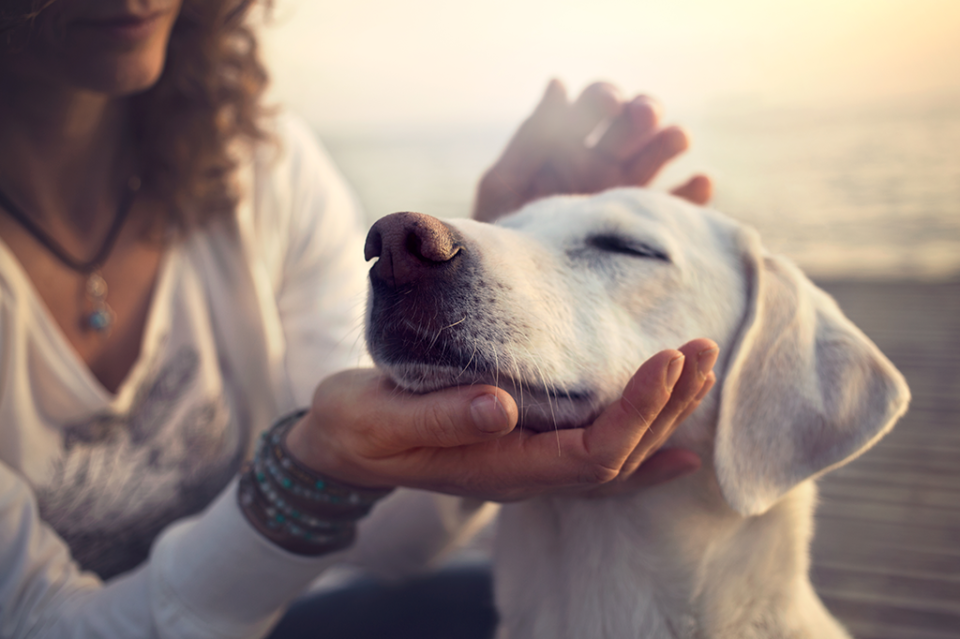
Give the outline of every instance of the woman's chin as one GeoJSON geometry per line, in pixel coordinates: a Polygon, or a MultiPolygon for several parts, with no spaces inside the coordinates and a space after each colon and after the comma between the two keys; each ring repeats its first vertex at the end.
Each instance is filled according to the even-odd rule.
{"type": "Polygon", "coordinates": [[[8,71],[25,73],[35,79],[45,78],[63,86],[113,97],[121,97],[144,91],[157,83],[166,62],[168,44],[179,7],[179,2],[165,10],[142,16],[123,13],[117,14],[88,8],[83,15],[58,15],[59,3],[54,3],[49,13],[43,12],[36,34],[23,49],[8,61],[8,71]]]}
{"type": "Polygon", "coordinates": [[[145,91],[156,84],[162,72],[163,66],[163,59],[158,64],[139,60],[125,61],[115,64],[112,68],[106,65],[98,69],[96,74],[91,74],[83,84],[84,88],[113,97],[124,97],[145,91]]]}

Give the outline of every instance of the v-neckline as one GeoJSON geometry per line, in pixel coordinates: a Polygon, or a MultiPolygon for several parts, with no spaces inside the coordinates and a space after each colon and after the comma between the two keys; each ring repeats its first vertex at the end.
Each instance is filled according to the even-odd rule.
{"type": "Polygon", "coordinates": [[[28,304],[41,332],[59,358],[66,374],[62,376],[67,384],[87,397],[80,398],[87,403],[94,403],[101,407],[128,405],[132,400],[140,381],[148,370],[154,351],[153,347],[166,331],[168,318],[160,312],[161,303],[170,293],[173,266],[179,261],[180,244],[174,243],[167,247],[160,260],[137,357],[115,392],[109,390],[93,372],[69,340],[20,262],[6,243],[0,237],[0,270],[10,273],[14,287],[22,292],[22,299],[17,303],[28,304]],[[80,380],[80,389],[70,380],[80,380]]]}

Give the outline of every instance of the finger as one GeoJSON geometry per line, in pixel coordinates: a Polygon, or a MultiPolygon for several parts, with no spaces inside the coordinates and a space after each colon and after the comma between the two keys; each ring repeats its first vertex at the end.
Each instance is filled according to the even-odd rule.
{"type": "Polygon", "coordinates": [[[530,199],[561,193],[592,193],[614,185],[619,173],[619,166],[613,173],[607,163],[597,163],[598,155],[586,145],[588,136],[602,124],[619,115],[624,105],[617,89],[611,84],[599,82],[587,87],[569,108],[567,113],[557,125],[552,134],[551,156],[545,162],[532,181],[528,194],[530,199]]]}
{"type": "Polygon", "coordinates": [[[464,486],[472,487],[473,496],[495,501],[513,501],[541,493],[545,490],[555,491],[565,487],[594,487],[609,482],[618,475],[623,449],[630,448],[630,441],[615,450],[598,450],[586,443],[584,428],[530,434],[517,429],[496,440],[455,448],[410,450],[402,461],[404,467],[421,469],[417,473],[403,472],[396,484],[462,495],[464,486]]]}
{"type": "Polygon", "coordinates": [[[570,142],[578,146],[583,145],[586,137],[606,120],[618,117],[623,111],[624,103],[615,85],[603,82],[598,82],[592,84],[585,89],[573,104],[570,110],[570,114],[561,131],[557,131],[557,135],[562,135],[570,142]]]}
{"type": "Polygon", "coordinates": [[[685,183],[673,189],[671,193],[694,204],[700,205],[704,205],[708,203],[712,197],[713,193],[713,184],[709,176],[697,175],[692,177],[685,183]]]}
{"type": "Polygon", "coordinates": [[[639,186],[646,186],[656,176],[666,163],[689,148],[689,138],[686,132],[678,127],[668,127],[656,133],[633,158],[628,161],[625,172],[628,183],[639,186]]]}
{"type": "Polygon", "coordinates": [[[486,385],[456,387],[418,395],[403,391],[381,373],[371,369],[356,369],[342,372],[325,379],[317,388],[310,412],[316,423],[316,433],[328,446],[336,447],[345,457],[373,459],[388,457],[410,448],[459,446],[498,437],[510,431],[517,422],[517,407],[510,395],[501,389],[486,385]]]}
{"type": "Polygon", "coordinates": [[[478,443],[506,435],[516,424],[519,416],[516,404],[507,392],[492,386],[477,385],[446,389],[422,395],[394,392],[389,393],[381,410],[391,416],[390,422],[374,425],[382,432],[375,439],[385,456],[395,452],[427,447],[448,448],[478,443]]]}
{"type": "Polygon", "coordinates": [[[549,82],[540,102],[528,119],[524,121],[508,144],[496,165],[496,169],[515,182],[523,184],[531,180],[550,154],[552,140],[568,115],[570,109],[564,85],[558,80],[554,79],[549,82]]]}
{"type": "Polygon", "coordinates": [[[655,486],[695,472],[701,467],[701,461],[698,455],[692,451],[680,448],[660,449],[651,455],[636,472],[632,473],[627,479],[621,482],[609,482],[591,490],[586,496],[590,498],[610,497],[619,494],[623,494],[655,486]]]}
{"type": "Polygon", "coordinates": [[[610,405],[588,429],[585,437],[590,450],[619,472],[624,462],[655,423],[658,416],[671,399],[671,394],[685,367],[685,356],[681,351],[667,350],[657,354],[645,362],[629,381],[619,400],[610,405]]]}
{"type": "Polygon", "coordinates": [[[621,477],[625,480],[636,471],[646,458],[666,442],[680,424],[687,411],[692,412],[691,404],[697,402],[706,379],[716,361],[719,352],[715,343],[706,339],[698,339],[687,343],[678,350],[685,355],[683,370],[679,379],[673,388],[669,400],[657,414],[639,443],[630,454],[622,466],[621,477]]]}
{"type": "Polygon", "coordinates": [[[693,413],[716,383],[716,378],[715,374],[712,370],[705,379],[702,388],[687,407],[677,418],[677,422],[681,423],[693,413]]]}
{"type": "Polygon", "coordinates": [[[671,434],[680,421],[679,417],[686,411],[690,404],[700,397],[705,383],[719,356],[719,347],[710,339],[695,339],[678,349],[686,356],[683,374],[674,388],[669,401],[651,425],[651,429],[658,437],[663,434],[671,434]]]}
{"type": "Polygon", "coordinates": [[[480,221],[491,222],[501,215],[517,209],[531,198],[529,191],[536,175],[543,169],[557,142],[553,137],[568,113],[570,107],[567,100],[565,87],[555,78],[548,85],[540,102],[531,115],[518,129],[495,164],[483,175],[478,186],[473,217],[480,221]]]}
{"type": "Polygon", "coordinates": [[[658,126],[662,111],[660,104],[656,101],[646,96],[638,96],[625,106],[619,116],[613,122],[594,147],[597,152],[619,163],[623,162],[638,153],[655,132],[658,126]]]}

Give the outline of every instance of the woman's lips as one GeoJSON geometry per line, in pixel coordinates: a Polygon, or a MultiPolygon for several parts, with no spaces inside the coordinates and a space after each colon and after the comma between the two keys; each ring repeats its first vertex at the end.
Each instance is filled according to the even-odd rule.
{"type": "Polygon", "coordinates": [[[81,20],[74,23],[77,27],[94,32],[104,37],[129,42],[142,40],[150,37],[161,24],[166,12],[157,12],[143,16],[129,15],[124,15],[98,19],[81,20]]]}

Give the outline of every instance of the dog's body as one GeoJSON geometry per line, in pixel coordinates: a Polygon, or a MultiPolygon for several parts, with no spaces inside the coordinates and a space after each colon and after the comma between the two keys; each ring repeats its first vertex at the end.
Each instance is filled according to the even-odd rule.
{"type": "Polygon", "coordinates": [[[371,272],[373,293],[367,338],[375,361],[403,387],[418,391],[474,382],[495,383],[511,392],[521,408],[521,427],[536,430],[584,426],[618,396],[634,369],[653,353],[697,337],[710,337],[721,345],[717,387],[669,442],[698,452],[705,464],[694,475],[628,496],[594,500],[550,496],[507,506],[501,514],[496,555],[497,602],[505,635],[512,639],[655,638],[828,638],[848,636],[818,600],[806,576],[816,490],[810,479],[855,457],[887,431],[905,410],[909,395],[902,377],[826,296],[785,261],[764,255],[755,233],[716,213],[647,191],[626,188],[589,198],[555,198],[534,204],[493,226],[463,220],[448,225],[419,214],[398,214],[377,223],[368,238],[367,254],[381,257],[371,272]]]}

